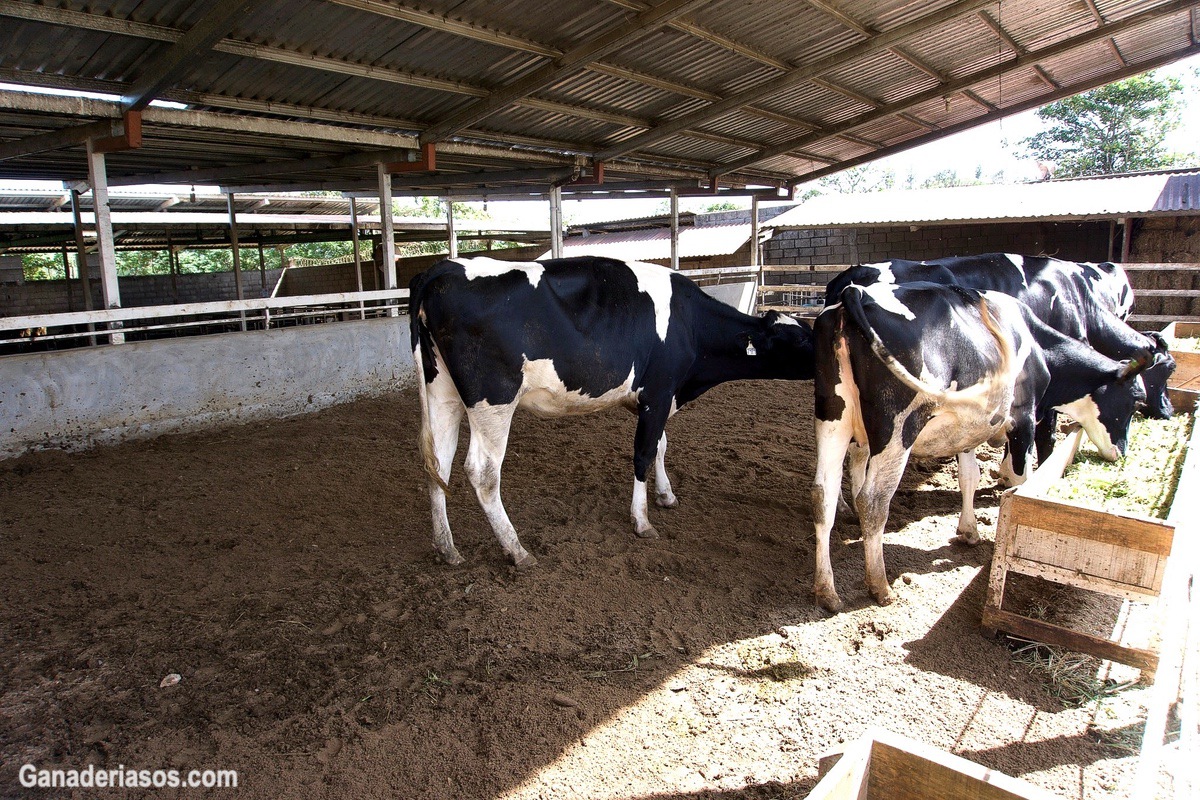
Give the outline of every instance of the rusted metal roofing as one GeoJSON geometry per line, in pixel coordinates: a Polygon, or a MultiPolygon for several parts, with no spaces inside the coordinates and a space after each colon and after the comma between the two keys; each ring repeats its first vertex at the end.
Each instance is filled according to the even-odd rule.
{"type": "MultiPolygon", "coordinates": [[[[649,229],[569,237],[563,241],[563,253],[565,257],[585,255],[602,256],[625,260],[653,261],[670,259],[670,230],[666,228],[649,229]]],[[[679,232],[679,258],[691,258],[733,254],[747,243],[750,237],[750,224],[735,224],[682,228],[679,232]]],[[[549,249],[538,258],[550,258],[549,249]]]]}
{"type": "Polygon", "coordinates": [[[991,185],[818,196],[775,218],[771,225],[778,230],[978,222],[1103,219],[1200,213],[1200,171],[1153,173],[1008,185],[991,185]]]}
{"type": "Polygon", "coordinates": [[[606,189],[626,183],[674,182],[676,188],[792,185],[1200,52],[1195,36],[1200,16],[1195,0],[1090,0],[1084,3],[1046,3],[1039,0],[839,0],[784,0],[748,5],[742,0],[422,0],[91,0],[0,0],[0,83],[107,93],[108,99],[75,100],[0,88],[0,178],[85,179],[84,141],[153,97],[185,104],[185,108],[144,108],[141,146],[109,151],[106,166],[117,183],[208,183],[244,188],[371,189],[377,163],[412,162],[421,145],[434,145],[437,162],[422,190],[481,194],[533,188],[593,175],[595,161],[603,161],[606,189]]]}

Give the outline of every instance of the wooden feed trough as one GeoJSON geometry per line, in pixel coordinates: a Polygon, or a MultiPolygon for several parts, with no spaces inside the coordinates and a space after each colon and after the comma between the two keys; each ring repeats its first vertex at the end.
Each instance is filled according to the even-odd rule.
{"type": "MultiPolygon", "coordinates": [[[[1175,372],[1168,381],[1168,395],[1174,407],[1180,411],[1191,411],[1195,409],[1200,392],[1200,352],[1177,350],[1172,346],[1171,353],[1175,359],[1177,367],[1175,372]]],[[[1188,322],[1171,322],[1162,331],[1163,336],[1172,343],[1179,338],[1200,338],[1200,323],[1188,322]]]]}
{"type": "Polygon", "coordinates": [[[874,729],[850,744],[844,752],[827,755],[821,759],[821,771],[824,776],[808,795],[808,800],[1050,800],[1051,794],[1026,782],[986,768],[968,760],[886,731],[874,729]]]}
{"type": "Polygon", "coordinates": [[[1178,525],[1195,526],[1197,494],[1200,490],[1200,451],[1195,447],[1200,426],[1193,427],[1172,506],[1165,520],[1127,513],[1103,511],[1079,503],[1048,498],[1045,491],[1060,478],[1075,456],[1083,435],[1081,430],[1068,435],[1024,485],[1002,494],[991,570],[982,621],[983,628],[992,633],[1001,630],[1026,639],[1057,646],[1140,668],[1142,682],[1151,682],[1158,667],[1162,648],[1162,597],[1184,595],[1191,565],[1184,549],[1190,550],[1195,531],[1175,536],[1178,525]],[[1148,646],[1136,647],[1002,609],[1008,574],[1016,573],[1151,605],[1154,626],[1148,646]]]}

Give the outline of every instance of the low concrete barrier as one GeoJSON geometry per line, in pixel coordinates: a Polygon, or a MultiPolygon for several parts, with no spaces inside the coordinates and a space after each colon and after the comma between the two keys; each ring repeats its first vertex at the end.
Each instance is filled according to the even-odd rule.
{"type": "Polygon", "coordinates": [[[306,412],[413,384],[413,366],[407,316],[201,337],[194,337],[0,357],[0,458],[8,458],[32,449],[53,448],[79,449],[99,444],[306,412]]]}

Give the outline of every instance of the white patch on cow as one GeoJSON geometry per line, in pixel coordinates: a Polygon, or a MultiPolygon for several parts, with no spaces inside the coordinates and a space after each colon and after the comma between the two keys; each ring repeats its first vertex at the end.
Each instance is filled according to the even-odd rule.
{"type": "Polygon", "coordinates": [[[512,272],[523,272],[533,287],[537,288],[546,268],[541,264],[534,262],[512,262],[483,257],[474,258],[460,258],[451,260],[463,267],[468,280],[484,277],[497,277],[512,272]]]}
{"type": "Polygon", "coordinates": [[[795,319],[789,316],[781,314],[774,323],[778,325],[790,325],[799,327],[800,323],[795,319]]]}
{"type": "Polygon", "coordinates": [[[641,262],[632,261],[626,263],[637,279],[638,290],[650,296],[655,310],[656,331],[660,339],[665,342],[669,325],[672,291],[670,281],[672,271],[662,266],[641,262]]]}
{"type": "Polygon", "coordinates": [[[871,297],[879,307],[886,311],[900,316],[911,321],[916,319],[915,314],[896,296],[895,291],[897,287],[893,284],[883,283],[878,283],[867,287],[860,287],[864,293],[871,297]]]}
{"type": "Polygon", "coordinates": [[[1080,424],[1089,438],[1095,446],[1100,456],[1109,461],[1116,461],[1120,455],[1107,430],[1099,419],[1099,409],[1093,398],[1089,394],[1079,399],[1054,408],[1067,415],[1080,424]]]}
{"type": "Polygon", "coordinates": [[[569,415],[585,414],[619,405],[636,409],[637,393],[632,390],[635,377],[635,367],[631,366],[630,373],[623,383],[594,398],[580,391],[568,389],[557,373],[551,359],[526,360],[523,365],[523,383],[520,391],[519,406],[543,416],[554,417],[569,415]]]}
{"type": "Polygon", "coordinates": [[[876,269],[880,274],[877,283],[888,284],[896,284],[896,280],[891,261],[865,264],[861,266],[876,269]]]}
{"type": "Polygon", "coordinates": [[[1024,256],[1013,254],[1005,254],[1005,256],[1014,266],[1020,278],[1021,285],[1027,289],[1028,285],[1024,268],[1024,256]]]}

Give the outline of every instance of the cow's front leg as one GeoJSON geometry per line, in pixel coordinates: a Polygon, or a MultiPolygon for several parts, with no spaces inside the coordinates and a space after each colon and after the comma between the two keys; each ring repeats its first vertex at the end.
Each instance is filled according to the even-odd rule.
{"type": "Polygon", "coordinates": [[[980,469],[973,450],[958,454],[959,482],[961,497],[961,509],[957,527],[956,541],[971,545],[979,543],[978,523],[975,517],[974,506],[974,495],[980,481],[980,469]]]}
{"type": "Polygon", "coordinates": [[[646,479],[650,466],[665,450],[665,425],[670,413],[669,404],[663,400],[640,401],[638,408],[638,421],[635,434],[634,451],[634,471],[635,475],[631,513],[636,535],[641,538],[658,538],[658,533],[649,521],[646,479]]]}
{"type": "Polygon", "coordinates": [[[665,469],[665,455],[667,447],[667,437],[664,431],[659,441],[655,462],[656,504],[664,508],[673,508],[677,506],[678,500],[672,489],[669,478],[665,469]]]}

